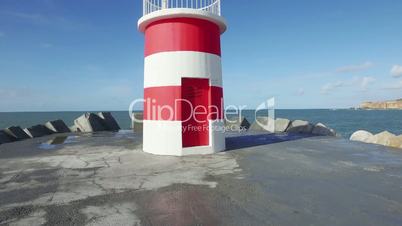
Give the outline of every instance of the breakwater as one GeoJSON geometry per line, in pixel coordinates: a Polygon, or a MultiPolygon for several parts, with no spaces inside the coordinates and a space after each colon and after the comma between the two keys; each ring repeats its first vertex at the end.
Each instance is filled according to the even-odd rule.
{"type": "MultiPolygon", "coordinates": [[[[275,111],[277,118],[286,118],[291,120],[302,119],[315,124],[320,122],[335,130],[337,134],[347,139],[357,130],[366,130],[376,134],[384,131],[388,131],[395,134],[402,134],[402,127],[400,123],[394,123],[402,121],[402,111],[398,110],[363,110],[341,109],[306,109],[288,110],[280,109],[275,111]]],[[[85,111],[75,112],[10,112],[8,113],[0,112],[0,128],[5,128],[14,125],[18,125],[24,128],[43,123],[51,119],[61,119],[68,125],[72,125],[74,120],[85,113],[85,111]]],[[[112,114],[122,129],[127,130],[131,129],[131,120],[127,111],[111,111],[112,114]]],[[[251,110],[245,110],[242,115],[252,122],[255,120],[255,111],[251,110]]],[[[256,116],[264,116],[267,112],[259,111],[256,116]]]]}

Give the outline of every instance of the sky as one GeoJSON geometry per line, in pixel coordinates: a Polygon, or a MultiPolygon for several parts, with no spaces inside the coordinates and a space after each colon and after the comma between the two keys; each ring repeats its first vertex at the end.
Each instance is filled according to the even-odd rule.
{"type": "MultiPolygon", "coordinates": [[[[398,0],[306,0],[302,1],[288,0],[256,0],[252,1],[222,0],[222,14],[228,22],[228,30],[222,37],[222,56],[225,104],[246,106],[252,110],[269,98],[275,97],[276,108],[287,109],[328,108],[345,108],[357,106],[360,102],[397,99],[402,97],[402,1],[398,0]]],[[[143,35],[137,31],[137,21],[142,15],[142,0],[0,0],[0,111],[70,111],[127,110],[131,101],[143,97],[143,35]]]]}

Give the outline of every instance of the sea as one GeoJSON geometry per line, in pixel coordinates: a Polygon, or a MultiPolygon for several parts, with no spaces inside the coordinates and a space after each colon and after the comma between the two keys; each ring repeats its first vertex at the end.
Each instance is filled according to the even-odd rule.
{"type": "MultiPolygon", "coordinates": [[[[336,130],[339,135],[345,138],[349,138],[352,133],[361,129],[376,133],[386,130],[398,135],[402,133],[402,110],[366,110],[344,109],[308,109],[298,110],[280,109],[275,111],[275,118],[286,118],[292,120],[300,119],[309,121],[312,123],[316,123],[320,122],[336,130]]],[[[35,125],[44,123],[51,120],[62,119],[68,126],[73,125],[73,120],[86,112],[73,111],[75,112],[0,112],[0,128],[5,128],[11,126],[19,126],[23,128],[29,127],[35,125]]],[[[111,111],[112,115],[115,117],[122,129],[127,130],[131,128],[131,120],[128,111],[111,111]]],[[[256,116],[262,116],[267,115],[267,112],[261,111],[256,112],[253,110],[244,110],[243,115],[250,123],[254,122],[256,116]]]]}

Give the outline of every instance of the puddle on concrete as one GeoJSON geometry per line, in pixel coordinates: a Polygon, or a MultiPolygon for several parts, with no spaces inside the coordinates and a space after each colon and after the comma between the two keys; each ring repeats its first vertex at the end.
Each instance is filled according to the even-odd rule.
{"type": "Polygon", "coordinates": [[[46,143],[51,145],[64,144],[64,143],[67,139],[69,137],[65,136],[57,136],[59,137],[55,137],[55,138],[50,140],[47,142],[46,143]]]}
{"type": "Polygon", "coordinates": [[[119,138],[130,138],[136,135],[135,134],[132,130],[121,130],[117,132],[114,135],[114,137],[119,138]]]}
{"type": "Polygon", "coordinates": [[[41,143],[39,146],[40,149],[49,150],[56,148],[59,145],[71,143],[75,143],[79,141],[77,141],[78,136],[57,136],[53,138],[44,143],[41,143]]]}

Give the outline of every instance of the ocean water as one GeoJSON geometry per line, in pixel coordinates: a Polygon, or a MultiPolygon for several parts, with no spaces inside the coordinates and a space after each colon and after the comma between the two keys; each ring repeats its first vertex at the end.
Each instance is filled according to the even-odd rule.
{"type": "MultiPolygon", "coordinates": [[[[376,133],[386,130],[396,134],[402,134],[402,110],[351,110],[347,109],[337,110],[322,109],[312,110],[275,110],[276,117],[287,118],[293,120],[297,119],[306,120],[315,123],[321,122],[337,131],[342,137],[349,138],[354,131],[361,129],[376,133]]],[[[62,119],[68,126],[72,125],[74,119],[85,113],[85,112],[14,112],[0,113],[0,128],[3,128],[15,125],[21,126],[23,128],[38,124],[42,124],[50,120],[62,119]]],[[[131,125],[131,121],[128,112],[124,111],[116,111],[111,113],[123,129],[130,129],[131,125]]],[[[255,112],[251,110],[247,110],[242,113],[252,123],[255,119],[255,112]]],[[[258,112],[256,116],[266,115],[266,112],[258,112]]]]}

